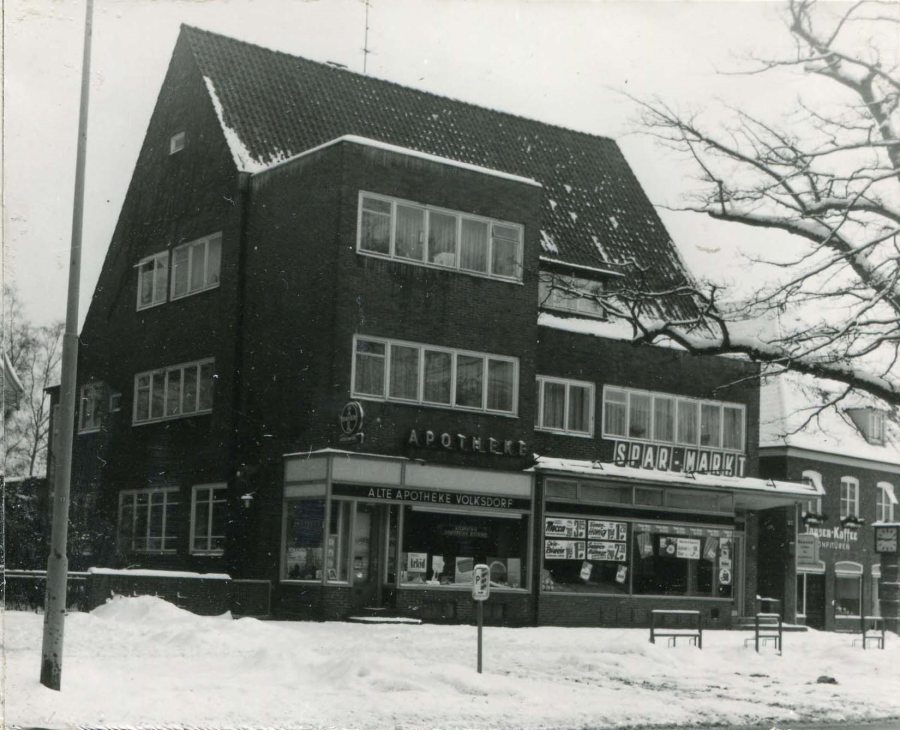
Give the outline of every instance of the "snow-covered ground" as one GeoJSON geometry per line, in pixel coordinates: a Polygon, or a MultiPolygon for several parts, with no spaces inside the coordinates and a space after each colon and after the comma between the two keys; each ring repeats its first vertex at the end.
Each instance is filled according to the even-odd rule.
{"type": "Polygon", "coordinates": [[[334,727],[570,727],[644,724],[779,723],[900,717],[900,639],[890,634],[885,651],[851,648],[851,636],[812,632],[786,635],[784,656],[757,655],[742,642],[750,634],[739,632],[705,632],[703,649],[649,644],[647,630],[563,629],[559,628],[485,629],[485,674],[476,674],[476,629],[468,626],[263,622],[251,619],[201,618],[152,597],[117,599],[89,614],[70,614],[67,619],[62,693],[47,690],[38,684],[42,616],[7,611],[4,636],[6,724],[50,727],[81,725],[160,725],[287,727],[322,725],[334,727]],[[835,677],[837,684],[816,684],[819,675],[835,677]]]}

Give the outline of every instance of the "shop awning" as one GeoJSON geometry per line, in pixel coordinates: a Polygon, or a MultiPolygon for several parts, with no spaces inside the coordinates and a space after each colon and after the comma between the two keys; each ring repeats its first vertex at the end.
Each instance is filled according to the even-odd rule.
{"type": "Polygon", "coordinates": [[[534,468],[536,472],[583,476],[601,480],[632,484],[649,484],[659,486],[682,486],[686,488],[695,488],[730,491],[734,496],[736,508],[757,510],[790,505],[825,495],[821,485],[745,477],[737,477],[709,474],[673,472],[621,466],[611,463],[595,461],[572,460],[548,457],[538,457],[534,468]]]}

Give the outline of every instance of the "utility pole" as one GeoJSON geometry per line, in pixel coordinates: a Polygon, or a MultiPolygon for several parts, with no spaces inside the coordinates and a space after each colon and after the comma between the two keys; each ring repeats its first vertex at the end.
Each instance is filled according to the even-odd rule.
{"type": "Polygon", "coordinates": [[[66,321],[63,343],[61,374],[59,452],[55,469],[51,547],[48,563],[40,682],[45,686],[58,692],[61,688],[64,628],[67,591],[67,540],[75,408],[78,342],[79,299],[88,111],[89,101],[93,0],[86,0],[86,11],[76,165],[66,321]]]}

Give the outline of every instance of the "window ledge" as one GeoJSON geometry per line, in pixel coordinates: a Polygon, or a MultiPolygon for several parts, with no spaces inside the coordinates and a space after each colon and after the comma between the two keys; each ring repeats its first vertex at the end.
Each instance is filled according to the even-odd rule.
{"type": "MultiPolygon", "coordinates": [[[[401,583],[398,590],[432,590],[452,592],[464,592],[471,593],[472,587],[470,583],[462,584],[440,585],[418,584],[405,584],[401,583]]],[[[518,594],[528,594],[531,592],[526,588],[515,588],[491,586],[491,593],[518,594]]]]}
{"type": "Polygon", "coordinates": [[[356,251],[359,255],[384,261],[406,265],[410,265],[430,270],[441,271],[469,276],[476,278],[503,283],[523,286],[524,282],[520,279],[489,274],[444,266],[427,262],[408,259],[372,252],[357,248],[356,251]]]}
{"type": "Polygon", "coordinates": [[[588,439],[593,439],[594,437],[592,433],[588,434],[579,432],[573,432],[536,426],[535,429],[536,432],[546,433],[559,436],[564,436],[588,439]]]}
{"type": "Polygon", "coordinates": [[[734,602],[732,598],[728,598],[707,596],[672,596],[641,594],[634,594],[622,593],[618,594],[602,593],[587,593],[560,591],[541,591],[541,597],[549,596],[574,597],[583,597],[613,599],[623,600],[623,598],[632,599],[647,599],[658,600],[699,601],[707,602],[712,601],[732,603],[734,602]]]}
{"type": "Polygon", "coordinates": [[[224,557],[224,550],[212,551],[193,550],[189,553],[193,556],[204,557],[224,557]]]}
{"type": "Polygon", "coordinates": [[[139,421],[133,421],[131,426],[140,426],[149,425],[162,422],[183,419],[191,418],[199,416],[211,415],[214,409],[209,409],[185,414],[181,414],[150,419],[139,421]]]}
{"type": "Polygon", "coordinates": [[[507,418],[518,419],[519,415],[515,413],[445,405],[391,398],[387,398],[371,395],[361,394],[353,392],[351,398],[359,400],[382,403],[392,405],[401,405],[471,414],[477,414],[489,416],[495,416],[507,418]]]}
{"type": "Polygon", "coordinates": [[[155,308],[167,303],[169,301],[167,300],[160,301],[145,305],[136,307],[136,311],[139,312],[144,311],[155,308]]]}
{"type": "Polygon", "coordinates": [[[101,427],[95,427],[97,428],[83,429],[79,429],[78,434],[79,436],[82,435],[98,433],[101,431],[101,427]]]}

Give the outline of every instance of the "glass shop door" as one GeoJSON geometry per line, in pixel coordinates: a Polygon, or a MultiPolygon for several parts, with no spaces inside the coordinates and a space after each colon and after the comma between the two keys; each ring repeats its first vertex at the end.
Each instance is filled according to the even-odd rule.
{"type": "Polygon", "coordinates": [[[353,533],[351,565],[354,603],[357,608],[380,608],[382,604],[382,574],[384,544],[383,533],[384,514],[385,506],[373,503],[357,502],[356,506],[353,533]]]}

